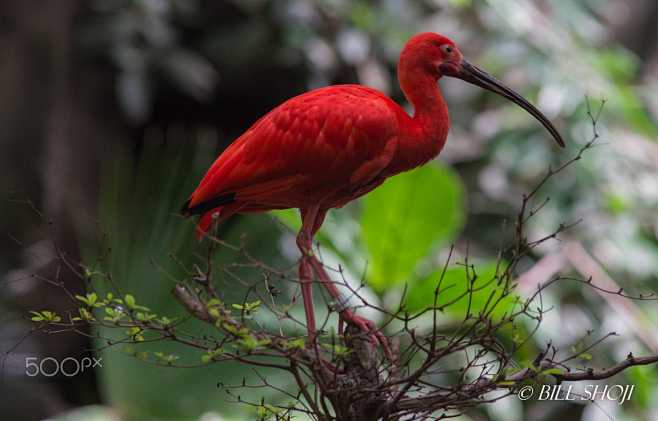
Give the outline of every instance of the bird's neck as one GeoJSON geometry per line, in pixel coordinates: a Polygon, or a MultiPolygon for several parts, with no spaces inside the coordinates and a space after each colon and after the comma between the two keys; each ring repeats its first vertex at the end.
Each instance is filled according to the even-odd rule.
{"type": "Polygon", "coordinates": [[[406,98],[412,105],[414,109],[413,117],[405,119],[403,126],[402,136],[399,141],[402,147],[398,149],[406,156],[400,157],[405,166],[404,170],[413,168],[424,163],[437,156],[445,144],[450,123],[446,104],[435,78],[424,74],[407,74],[403,72],[400,76],[400,84],[406,98]]]}

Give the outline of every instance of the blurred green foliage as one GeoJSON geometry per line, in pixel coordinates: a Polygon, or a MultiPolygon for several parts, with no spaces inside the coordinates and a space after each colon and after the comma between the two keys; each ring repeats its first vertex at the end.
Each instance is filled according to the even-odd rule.
{"type": "Polygon", "coordinates": [[[458,319],[464,317],[467,313],[476,314],[484,310],[490,311],[494,320],[514,308],[516,301],[516,296],[506,294],[496,306],[491,305],[500,298],[505,288],[498,281],[498,265],[495,261],[490,263],[483,263],[473,267],[459,266],[451,267],[444,272],[440,270],[433,272],[428,276],[411,284],[406,302],[406,308],[410,311],[419,311],[433,305],[435,292],[437,297],[436,305],[446,312],[458,319]]]}
{"type": "MultiPolygon", "coordinates": [[[[176,212],[202,174],[201,169],[210,164],[211,149],[180,143],[146,142],[137,163],[127,154],[116,153],[120,157],[108,163],[100,207],[103,249],[96,251],[88,249],[88,262],[97,270],[91,273],[107,273],[112,279],[99,275],[92,277],[91,287],[102,296],[110,291],[119,296],[129,292],[132,297],[155,313],[181,321],[189,318],[170,292],[175,280],[183,278],[194,264],[202,265],[207,251],[205,245],[198,242],[193,234],[193,221],[184,221],[176,212]]],[[[228,404],[218,383],[254,377],[250,368],[238,364],[200,365],[201,352],[178,344],[161,341],[136,345],[127,353],[120,344],[108,347],[105,337],[117,342],[127,334],[115,328],[98,328],[97,346],[102,349],[103,367],[98,373],[109,402],[129,420],[197,419],[200,413],[215,411],[229,416],[243,413],[244,408],[228,404]],[[161,355],[175,355],[178,363],[200,366],[187,369],[164,369],[140,359],[140,355],[161,355]]],[[[278,230],[266,221],[236,221],[222,229],[222,239],[239,244],[241,235],[246,231],[250,233],[245,245],[264,260],[276,263],[280,258],[275,244],[278,230]]],[[[185,321],[180,328],[189,334],[200,336],[213,330],[203,323],[193,319],[185,321]]],[[[242,302],[242,289],[225,285],[226,279],[218,285],[226,299],[242,302]]],[[[220,249],[213,260],[217,266],[235,262],[235,253],[220,249]]],[[[259,391],[257,397],[270,395],[272,391],[259,391]]]]}
{"type": "Polygon", "coordinates": [[[464,221],[465,211],[463,187],[455,174],[445,167],[428,165],[392,178],[364,198],[362,203],[363,209],[360,219],[361,233],[367,252],[369,267],[367,279],[370,285],[379,292],[415,279],[417,266],[438,247],[447,245],[454,238],[464,221]]]}
{"type": "MultiPolygon", "coordinates": [[[[456,260],[464,257],[464,242],[470,246],[482,289],[474,295],[476,308],[498,287],[492,281],[499,247],[512,237],[508,222],[515,217],[522,193],[532,188],[549,166],[565,160],[591,137],[591,125],[585,113],[585,95],[609,99],[599,129],[603,135],[602,144],[544,187],[541,196],[552,198],[529,223],[528,237],[539,238],[560,224],[583,217],[584,222],[564,238],[580,241],[623,287],[655,290],[658,273],[658,169],[655,164],[657,125],[645,104],[647,96],[656,97],[636,80],[640,60],[619,45],[605,46],[600,33],[607,31],[598,17],[606,2],[541,2],[506,0],[387,1],[377,2],[266,0],[216,2],[164,0],[160,1],[94,1],[95,14],[87,20],[81,41],[94,56],[103,58],[117,68],[116,91],[121,107],[132,122],[147,122],[160,94],[173,91],[198,103],[211,100],[215,88],[244,82],[244,97],[255,98],[260,94],[248,91],[251,81],[240,81],[241,71],[277,62],[302,75],[308,88],[330,83],[359,81],[379,88],[403,102],[394,74],[398,51],[411,34],[425,29],[453,36],[472,61],[480,64],[521,91],[554,119],[567,139],[567,152],[555,151],[540,126],[514,106],[451,81],[440,82],[450,105],[453,128],[440,165],[433,163],[415,171],[395,177],[354,205],[330,213],[319,237],[322,246],[355,275],[367,268],[365,280],[384,303],[408,286],[407,306],[419,310],[433,301],[446,247],[457,242],[456,260]],[[217,24],[203,12],[207,9],[241,17],[237,22],[217,24]]],[[[170,280],[183,276],[180,266],[167,256],[172,253],[183,262],[191,262],[205,249],[194,241],[191,223],[182,222],[173,214],[215,155],[215,149],[199,144],[197,148],[145,149],[139,162],[119,159],[107,175],[101,210],[101,227],[108,235],[111,252],[106,264],[121,287],[154,309],[168,313],[179,309],[169,295],[170,280]]],[[[236,415],[241,409],[225,404],[214,386],[219,379],[240,379],[245,369],[236,366],[170,371],[148,366],[110,349],[104,354],[109,367],[99,372],[106,398],[131,419],[144,419],[146,413],[168,419],[193,418],[207,410],[236,415]]],[[[586,328],[614,322],[614,315],[590,295],[569,287],[548,291],[547,302],[577,302],[578,325],[570,325],[556,313],[521,352],[529,359],[544,346],[543,339],[555,338],[558,346],[569,346],[586,328]]],[[[223,228],[220,236],[235,241],[244,233],[251,253],[267,261],[293,263],[296,255],[285,241],[300,225],[296,210],[275,213],[291,230],[282,229],[272,218],[253,216],[239,219],[223,228]]],[[[628,373],[628,380],[637,384],[638,398],[620,409],[628,421],[658,408],[650,399],[657,391],[652,369],[636,369],[628,373]]],[[[452,286],[439,294],[439,303],[450,302],[466,288],[464,266],[450,266],[441,282],[452,286]]],[[[559,252],[560,243],[537,250],[526,262],[528,267],[545,255],[559,252]]],[[[447,317],[462,317],[467,304],[463,298],[448,309],[447,317]]],[[[595,362],[603,366],[620,356],[612,346],[595,362]]],[[[638,306],[656,324],[657,311],[638,306]]],[[[642,343],[627,333],[627,343],[642,349],[642,343]]],[[[162,346],[161,350],[186,356],[185,351],[162,346]]],[[[494,408],[488,412],[495,419],[507,419],[494,408]]],[[[230,262],[231,254],[218,256],[218,264],[230,262]]],[[[226,285],[226,292],[239,294],[238,287],[226,285]]]]}

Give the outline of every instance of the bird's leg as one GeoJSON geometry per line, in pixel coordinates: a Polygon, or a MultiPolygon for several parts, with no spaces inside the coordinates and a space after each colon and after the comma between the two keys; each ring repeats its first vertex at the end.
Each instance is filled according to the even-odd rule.
{"type": "Polygon", "coordinates": [[[307,321],[310,342],[314,342],[316,336],[312,294],[312,273],[314,269],[319,280],[327,290],[332,298],[339,304],[339,327],[340,331],[344,322],[354,325],[367,335],[373,343],[380,343],[388,360],[395,362],[386,337],[381,333],[373,322],[365,318],[359,316],[349,308],[343,308],[343,298],[335,283],[329,277],[320,261],[315,256],[312,249],[313,243],[313,237],[320,227],[327,211],[320,210],[317,206],[301,210],[302,218],[302,227],[297,236],[297,244],[302,256],[299,270],[299,274],[307,321]]]}
{"type": "Polygon", "coordinates": [[[312,232],[315,219],[317,213],[317,209],[302,210],[302,227],[299,232],[296,239],[298,247],[302,255],[299,266],[299,278],[307,325],[308,336],[310,343],[315,343],[316,334],[316,330],[312,292],[312,268],[308,260],[312,255],[312,232]]]}
{"type": "Polygon", "coordinates": [[[313,343],[315,342],[316,328],[313,304],[312,287],[312,270],[308,262],[307,258],[303,257],[302,258],[299,265],[299,278],[301,286],[301,291],[305,312],[309,342],[313,343]]]}
{"type": "Polygon", "coordinates": [[[319,280],[324,286],[332,297],[339,305],[340,324],[344,321],[355,326],[368,335],[372,342],[380,344],[388,360],[392,363],[394,362],[394,357],[389,346],[386,336],[382,333],[372,321],[363,317],[359,316],[349,308],[343,308],[343,299],[342,295],[334,283],[324,269],[320,261],[311,256],[311,263],[317,275],[319,280]]]}

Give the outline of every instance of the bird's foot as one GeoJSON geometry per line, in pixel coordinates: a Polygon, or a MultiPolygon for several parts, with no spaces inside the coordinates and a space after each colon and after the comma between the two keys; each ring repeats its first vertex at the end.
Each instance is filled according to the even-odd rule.
{"type": "Polygon", "coordinates": [[[344,321],[355,326],[366,335],[373,344],[379,344],[382,348],[387,359],[390,363],[394,363],[394,357],[390,348],[387,338],[377,327],[374,322],[370,320],[355,314],[352,310],[346,309],[340,313],[341,322],[344,321]]]}

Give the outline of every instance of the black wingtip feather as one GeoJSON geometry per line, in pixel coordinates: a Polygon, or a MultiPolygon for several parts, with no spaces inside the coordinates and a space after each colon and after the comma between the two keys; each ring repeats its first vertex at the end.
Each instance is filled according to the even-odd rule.
{"type": "Polygon", "coordinates": [[[189,205],[191,201],[191,199],[188,199],[182,206],[180,209],[181,214],[184,216],[189,216],[191,215],[189,207],[189,205]]]}
{"type": "Polygon", "coordinates": [[[191,199],[188,199],[182,206],[180,211],[184,216],[199,215],[203,214],[207,212],[220,206],[228,204],[233,202],[235,197],[235,193],[228,193],[216,197],[212,199],[199,203],[194,206],[190,207],[191,199]]]}

